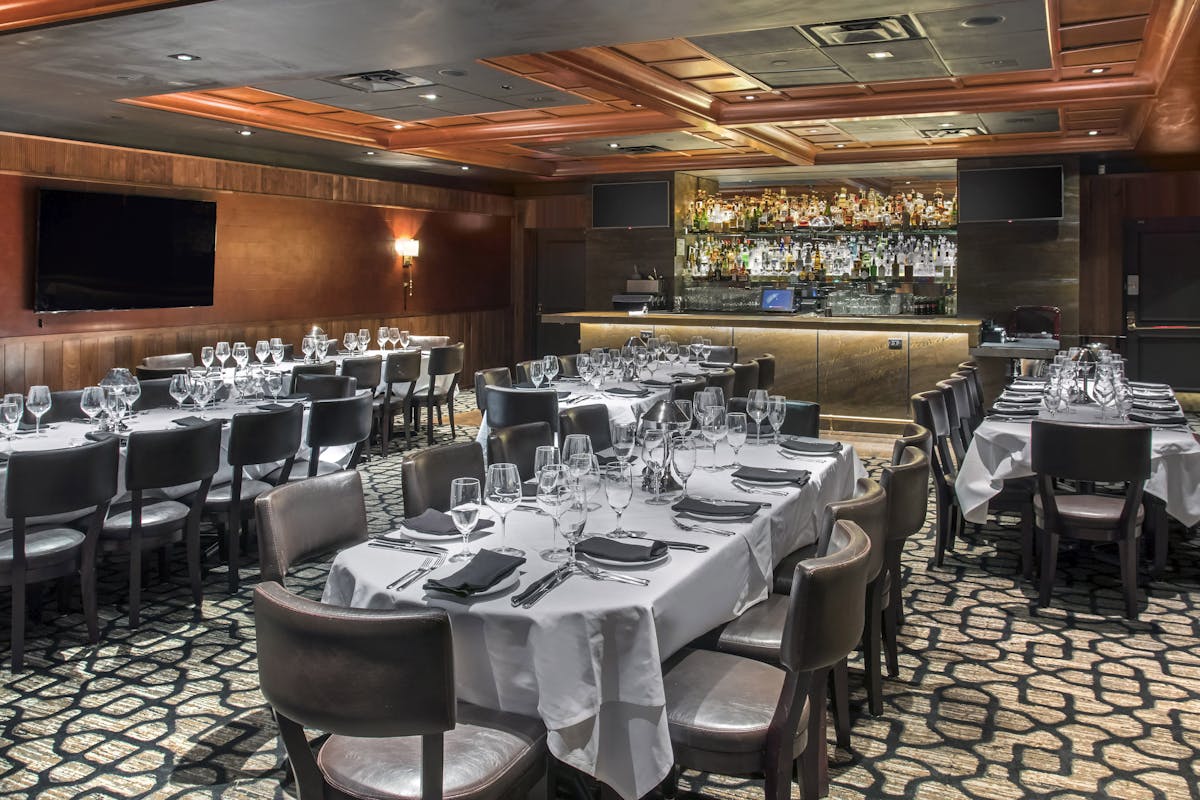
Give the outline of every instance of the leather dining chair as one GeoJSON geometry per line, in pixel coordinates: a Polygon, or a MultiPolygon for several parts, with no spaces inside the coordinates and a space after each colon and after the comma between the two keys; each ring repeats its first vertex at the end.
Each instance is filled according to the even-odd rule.
{"type": "Polygon", "coordinates": [[[732,363],[731,367],[734,373],[734,379],[732,393],[732,397],[746,398],[750,391],[759,387],[759,366],[757,361],[751,361],[744,363],[732,363]]]}
{"type": "Polygon", "coordinates": [[[451,346],[451,337],[443,335],[410,335],[408,346],[419,350],[431,350],[435,348],[451,346]]]}
{"type": "Polygon", "coordinates": [[[536,460],[536,451],[539,446],[554,445],[553,432],[546,422],[532,422],[493,430],[488,435],[488,464],[507,463],[515,464],[522,480],[533,479],[536,460]]]}
{"type": "Polygon", "coordinates": [[[412,428],[410,424],[413,406],[415,388],[421,374],[422,354],[417,350],[403,350],[388,353],[383,366],[384,393],[381,408],[377,413],[381,418],[381,444],[382,452],[385,457],[389,454],[391,437],[394,430],[394,421],[398,407],[404,428],[405,448],[411,447],[412,428]]]}
{"type": "Polygon", "coordinates": [[[497,386],[511,388],[513,381],[511,371],[506,367],[494,367],[474,372],[474,382],[476,397],[476,406],[482,412],[487,413],[486,403],[487,397],[486,386],[497,386]]]}
{"type": "MultiPolygon", "coordinates": [[[[779,432],[785,435],[813,438],[819,438],[820,412],[820,404],[808,401],[794,401],[788,400],[786,404],[786,410],[784,422],[779,432]]],[[[728,411],[745,413],[747,402],[746,397],[735,397],[728,400],[727,405],[728,411]]],[[[770,425],[764,421],[764,426],[770,425]]]]}
{"type": "Polygon", "coordinates": [[[609,408],[603,404],[586,404],[563,409],[559,414],[560,424],[559,432],[562,439],[571,434],[585,434],[591,441],[593,454],[612,448],[609,408]]]}
{"type": "Polygon", "coordinates": [[[735,346],[712,346],[708,357],[704,362],[712,364],[729,365],[736,363],[738,359],[738,348],[735,346]]]}
{"type": "Polygon", "coordinates": [[[948,386],[950,390],[950,397],[947,401],[949,406],[951,398],[953,401],[954,415],[957,419],[958,435],[963,447],[964,456],[971,443],[975,430],[974,417],[974,406],[971,400],[971,383],[969,379],[961,376],[951,376],[936,384],[939,389],[948,386]]]}
{"type": "Polygon", "coordinates": [[[831,531],[828,554],[798,563],[792,576],[793,593],[787,598],[786,618],[777,650],[777,666],[725,652],[684,648],[663,666],[668,728],[676,765],[664,785],[664,797],[674,798],[678,766],[713,773],[737,775],[764,774],[766,800],[788,800],[791,796],[791,781],[795,760],[804,799],[820,797],[827,756],[825,725],[825,687],[827,671],[851,653],[861,637],[870,540],[854,522],[838,521],[831,531]]]}
{"type": "Polygon", "coordinates": [[[260,480],[248,479],[243,472],[248,467],[283,462],[278,483],[287,483],[301,440],[303,408],[299,403],[277,411],[241,413],[232,416],[225,459],[232,469],[231,482],[211,487],[205,503],[205,511],[224,517],[226,556],[229,564],[228,587],[231,594],[238,591],[240,553],[239,540],[246,512],[256,497],[272,488],[270,484],[260,480]]]}
{"type": "Polygon", "coordinates": [[[957,475],[957,466],[951,454],[950,435],[950,425],[943,393],[939,390],[931,390],[913,395],[910,399],[914,421],[931,432],[933,438],[930,465],[936,503],[936,523],[935,564],[941,567],[946,551],[953,548],[960,517],[954,486],[957,475]]]}
{"type": "Polygon", "coordinates": [[[334,376],[336,373],[336,362],[331,360],[313,364],[302,363],[293,365],[291,372],[291,380],[289,384],[288,393],[293,394],[299,392],[297,385],[302,376],[318,375],[325,376],[334,376]]]}
{"type": "Polygon", "coordinates": [[[384,359],[382,355],[349,357],[342,360],[339,374],[344,377],[353,377],[356,381],[356,389],[368,390],[374,399],[372,404],[371,423],[375,433],[381,438],[382,417],[386,393],[386,387],[381,388],[383,381],[384,359]]]}
{"type": "Polygon", "coordinates": [[[485,475],[483,451],[475,441],[453,443],[421,450],[405,459],[401,465],[402,492],[405,517],[413,517],[430,508],[448,512],[450,506],[450,482],[455,477],[475,477],[483,487],[485,475]]]}
{"type": "Polygon", "coordinates": [[[961,394],[965,399],[965,384],[962,379],[954,378],[937,382],[934,387],[942,393],[948,424],[947,438],[955,464],[960,465],[965,457],[967,449],[967,444],[964,440],[964,425],[960,417],[960,408],[955,389],[955,385],[959,388],[957,394],[961,394]]]}
{"type": "Polygon", "coordinates": [[[427,430],[427,445],[433,445],[433,416],[436,408],[439,426],[442,424],[442,404],[446,404],[450,425],[452,438],[456,435],[454,401],[458,376],[464,368],[465,344],[461,342],[454,345],[431,347],[427,368],[428,386],[426,394],[414,396],[414,429],[420,431],[420,408],[425,407],[429,416],[429,424],[427,430]],[[451,377],[446,390],[439,390],[438,385],[441,378],[451,377]]]}
{"type": "MultiPolygon", "coordinates": [[[[84,417],[80,404],[83,389],[76,389],[51,392],[51,406],[42,416],[41,425],[63,422],[84,417]]],[[[23,413],[23,421],[30,425],[35,424],[36,417],[26,407],[23,413]]]]}
{"type": "Polygon", "coordinates": [[[908,539],[924,530],[928,512],[929,464],[927,455],[917,447],[906,447],[898,463],[882,467],[881,484],[886,494],[886,549],[885,556],[889,595],[885,605],[883,620],[884,644],[889,676],[898,675],[897,632],[904,619],[903,601],[904,575],[902,567],[902,552],[908,539]]]}
{"type": "Polygon", "coordinates": [[[978,364],[973,361],[968,361],[959,364],[954,374],[968,376],[972,384],[973,401],[977,404],[975,411],[977,422],[982,420],[984,413],[985,399],[982,372],[978,364]]]}
{"type": "Polygon", "coordinates": [[[202,609],[200,519],[213,477],[219,468],[221,453],[221,424],[213,420],[204,424],[171,430],[135,431],[129,435],[125,463],[125,486],[130,495],[129,503],[111,507],[100,534],[100,552],[127,553],[129,557],[128,618],[130,628],[138,627],[140,615],[143,553],[155,549],[159,550],[160,580],[165,577],[167,547],[176,542],[184,542],[192,597],[198,611],[202,609]],[[179,500],[158,499],[158,490],[197,483],[198,487],[179,500]]]}
{"type": "Polygon", "coordinates": [[[578,359],[580,354],[569,354],[558,356],[560,367],[559,377],[579,377],[578,366],[578,359]]]}
{"type": "Polygon", "coordinates": [[[189,367],[170,367],[154,368],[141,365],[135,367],[136,377],[141,381],[160,379],[168,379],[174,375],[187,373],[189,367]]]}
{"type": "Polygon", "coordinates": [[[144,357],[138,366],[153,369],[172,369],[185,371],[196,366],[194,355],[189,352],[144,357]]]}
{"type": "Polygon", "coordinates": [[[894,466],[902,461],[905,448],[915,447],[923,452],[928,460],[932,455],[932,435],[929,429],[915,422],[906,422],[902,435],[898,437],[893,446],[891,462],[894,466]]]}
{"type": "Polygon", "coordinates": [[[687,400],[694,403],[695,395],[707,387],[707,380],[702,376],[698,376],[692,380],[685,379],[672,385],[670,392],[670,400],[673,402],[677,400],[687,400]]]}
{"type": "Polygon", "coordinates": [[[372,424],[372,397],[365,392],[351,397],[316,401],[312,402],[309,411],[306,439],[309,449],[306,470],[308,478],[345,469],[355,470],[370,436],[372,424]],[[320,460],[321,451],[327,447],[349,446],[353,448],[349,461],[345,467],[320,460]]]}
{"type": "Polygon", "coordinates": [[[547,775],[546,731],[540,720],[472,705],[456,699],[453,641],[449,616],[443,608],[359,609],[330,606],[294,595],[272,580],[258,585],[253,596],[260,687],[273,712],[301,798],[357,798],[407,800],[505,800],[522,798],[547,775]],[[315,752],[305,735],[305,727],[329,734],[315,752]]]}
{"type": "Polygon", "coordinates": [[[768,353],[753,359],[759,364],[759,371],[758,388],[770,392],[774,385],[776,377],[776,359],[774,355],[768,353]]]}
{"type": "Polygon", "coordinates": [[[306,395],[312,401],[348,398],[354,395],[358,387],[357,380],[353,377],[334,375],[318,375],[302,374],[294,378],[294,393],[306,395]]]}
{"type": "Polygon", "coordinates": [[[174,407],[178,404],[170,394],[171,377],[147,380],[140,380],[140,394],[133,407],[135,411],[159,408],[169,408],[174,407]]]}
{"type": "Polygon", "coordinates": [[[559,420],[558,396],[556,390],[532,390],[514,389],[496,386],[490,386],[485,388],[487,394],[488,426],[492,430],[535,421],[543,421],[550,425],[553,431],[558,432],[559,420]]]}
{"type": "Polygon", "coordinates": [[[1068,423],[1039,420],[1032,421],[1031,465],[1037,476],[1038,492],[1034,499],[1037,530],[1041,539],[1042,555],[1038,607],[1048,606],[1053,586],[1060,540],[1066,539],[1117,544],[1126,617],[1137,619],[1137,545],[1143,529],[1144,515],[1143,498],[1145,481],[1150,477],[1152,430],[1148,426],[1068,423]],[[1123,497],[1092,493],[1059,494],[1055,483],[1057,479],[1076,481],[1084,485],[1099,483],[1124,483],[1123,497]]]}
{"type": "Polygon", "coordinates": [[[968,411],[967,418],[969,426],[968,439],[972,436],[984,418],[984,409],[981,394],[981,387],[978,383],[978,369],[973,368],[956,371],[952,373],[952,377],[963,378],[966,382],[968,403],[967,407],[968,411]]]}
{"type": "Polygon", "coordinates": [[[530,366],[534,360],[524,360],[516,363],[515,368],[515,378],[517,383],[531,383],[530,372],[530,366]]]}
{"type": "Polygon", "coordinates": [[[344,470],[303,481],[280,486],[261,495],[255,500],[256,523],[260,544],[261,577],[263,581],[273,581],[283,584],[292,564],[315,554],[351,546],[367,540],[368,527],[361,474],[354,470],[344,470]]]}
{"type": "Polygon", "coordinates": [[[733,370],[728,368],[723,370],[710,372],[706,372],[704,376],[707,383],[707,387],[715,387],[721,389],[724,397],[727,402],[734,397],[733,392],[734,388],[735,374],[733,370]]]}

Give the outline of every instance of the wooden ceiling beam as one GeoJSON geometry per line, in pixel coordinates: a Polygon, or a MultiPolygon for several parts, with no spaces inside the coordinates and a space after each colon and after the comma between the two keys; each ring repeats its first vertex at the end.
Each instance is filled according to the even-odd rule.
{"type": "Polygon", "coordinates": [[[644,157],[624,156],[611,156],[559,161],[553,177],[572,177],[602,174],[699,170],[704,169],[776,167],[785,165],[781,160],[767,154],[750,154],[731,153],[722,155],[684,155],[644,157]]]}
{"type": "Polygon", "coordinates": [[[942,142],[919,145],[899,145],[824,151],[817,155],[816,164],[843,164],[934,159],[952,159],[993,156],[1114,151],[1131,149],[1132,143],[1128,135],[1111,135],[1010,139],[953,143],[942,142]]]}
{"type": "Polygon", "coordinates": [[[516,144],[525,142],[552,143],[608,136],[656,133],[677,131],[687,126],[674,118],[655,111],[633,111],[591,114],[572,117],[549,117],[538,119],[455,126],[435,129],[408,128],[388,134],[387,148],[394,150],[408,150],[427,147],[440,147],[503,141],[516,144]]]}
{"type": "Polygon", "coordinates": [[[413,155],[461,164],[499,169],[542,177],[552,177],[555,173],[555,161],[543,160],[499,153],[467,147],[429,147],[420,149],[403,151],[413,155]]]}

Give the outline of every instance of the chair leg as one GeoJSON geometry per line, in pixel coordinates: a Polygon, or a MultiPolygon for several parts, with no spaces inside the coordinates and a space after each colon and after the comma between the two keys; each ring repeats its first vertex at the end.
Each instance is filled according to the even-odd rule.
{"type": "Polygon", "coordinates": [[[141,536],[139,530],[131,533],[129,544],[130,548],[129,575],[129,624],[131,628],[136,628],[140,620],[140,606],[142,558],[141,536]]]}
{"type": "Polygon", "coordinates": [[[1032,504],[1022,507],[1020,532],[1021,542],[1021,564],[1023,579],[1032,581],[1034,574],[1034,512],[1032,504]]]}
{"type": "Polygon", "coordinates": [[[941,568],[947,547],[947,541],[950,525],[949,516],[950,512],[943,493],[940,487],[935,490],[936,506],[935,565],[941,568]]]}
{"type": "Polygon", "coordinates": [[[848,698],[848,660],[844,658],[830,669],[829,680],[829,689],[831,696],[830,706],[832,710],[837,745],[844,749],[849,749],[851,744],[851,725],[848,698]]]}
{"type": "Polygon", "coordinates": [[[888,611],[893,615],[896,628],[903,624],[904,615],[903,602],[902,570],[901,562],[904,540],[888,542],[885,558],[885,566],[891,576],[891,591],[888,604],[888,611]]]}
{"type": "Polygon", "coordinates": [[[201,552],[198,524],[195,530],[189,530],[185,532],[189,578],[193,601],[199,610],[202,606],[203,600],[201,577],[201,552]]]}
{"type": "MultiPolygon", "coordinates": [[[[883,609],[881,616],[883,642],[888,676],[893,678],[898,675],[898,643],[897,639],[898,627],[897,615],[894,607],[894,598],[889,598],[887,607],[883,609]]],[[[893,574],[892,581],[897,580],[893,574]]]]}
{"type": "MultiPolygon", "coordinates": [[[[828,750],[826,732],[827,723],[825,693],[826,675],[822,673],[814,673],[810,684],[809,695],[809,722],[807,732],[807,744],[796,764],[799,773],[797,777],[801,787],[801,797],[805,800],[815,800],[826,795],[828,787],[828,750]]],[[[783,799],[788,800],[790,796],[790,783],[784,787],[783,799]]],[[[766,796],[768,800],[774,800],[769,790],[766,796]]],[[[768,782],[771,777],[768,770],[768,782]]]]}
{"type": "Polygon", "coordinates": [[[390,404],[384,405],[383,416],[383,421],[380,427],[380,444],[382,456],[386,458],[389,454],[390,444],[390,437],[394,416],[390,404]]]}
{"type": "Polygon", "coordinates": [[[1138,615],[1137,608],[1137,539],[1126,538],[1118,542],[1122,586],[1126,609],[1126,616],[1131,619],[1137,619],[1138,615]]]}
{"type": "Polygon", "coordinates": [[[672,765],[667,775],[660,785],[661,792],[664,800],[675,800],[678,792],[678,784],[680,772],[678,765],[672,765]]]}
{"type": "Polygon", "coordinates": [[[882,610],[880,581],[878,577],[867,586],[866,616],[863,633],[863,651],[869,711],[875,717],[882,715],[882,685],[880,660],[881,656],[880,650],[882,635],[880,629],[880,621],[882,610]]]}
{"type": "Polygon", "coordinates": [[[1059,534],[1046,531],[1043,548],[1038,607],[1044,607],[1048,605],[1055,575],[1057,557],[1059,545],[1059,534]]]}
{"type": "Polygon", "coordinates": [[[26,586],[23,574],[18,577],[14,574],[12,584],[12,620],[11,633],[12,673],[23,669],[25,628],[27,612],[26,605],[26,586]]]}
{"type": "Polygon", "coordinates": [[[453,397],[452,396],[448,398],[447,405],[447,411],[451,430],[452,438],[456,437],[456,432],[453,397]]]}
{"type": "Polygon", "coordinates": [[[1145,504],[1147,512],[1147,520],[1151,526],[1153,554],[1152,570],[1154,575],[1161,573],[1166,567],[1168,550],[1168,520],[1165,503],[1156,499],[1148,498],[1145,504]]]}
{"type": "Polygon", "coordinates": [[[436,404],[437,414],[437,422],[438,426],[443,425],[443,414],[442,405],[440,402],[436,404]]]}
{"type": "Polygon", "coordinates": [[[240,529],[240,502],[231,502],[227,515],[226,532],[226,548],[229,566],[228,583],[228,589],[231,594],[237,593],[239,586],[239,573],[238,569],[240,557],[239,537],[240,529]]]}

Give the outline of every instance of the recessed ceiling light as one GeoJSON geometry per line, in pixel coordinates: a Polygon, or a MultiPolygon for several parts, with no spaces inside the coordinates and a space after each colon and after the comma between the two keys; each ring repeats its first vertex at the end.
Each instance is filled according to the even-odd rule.
{"type": "Polygon", "coordinates": [[[777,67],[787,66],[790,62],[786,59],[779,59],[771,61],[771,65],[777,67]]]}
{"type": "Polygon", "coordinates": [[[428,101],[433,101],[438,99],[440,97],[435,93],[424,93],[417,96],[428,101]]]}
{"type": "Polygon", "coordinates": [[[401,129],[405,126],[401,123],[397,123],[392,125],[393,130],[394,129],[401,129]]]}
{"type": "Polygon", "coordinates": [[[643,105],[639,103],[635,103],[634,105],[633,103],[633,107],[637,108],[641,108],[645,107],[643,105]]]}
{"type": "Polygon", "coordinates": [[[842,144],[840,143],[835,146],[840,149],[845,147],[845,144],[842,144]]]}
{"type": "Polygon", "coordinates": [[[905,185],[911,185],[911,181],[910,180],[906,180],[905,183],[905,185]]]}
{"type": "Polygon", "coordinates": [[[439,69],[437,74],[450,77],[465,77],[468,73],[464,70],[452,68],[439,69]]]}
{"type": "Polygon", "coordinates": [[[1093,136],[1099,135],[1100,131],[1098,130],[1089,130],[1086,135],[1093,136]]]}
{"type": "Polygon", "coordinates": [[[461,170],[466,171],[470,169],[471,168],[467,165],[462,165],[460,168],[461,170]]]}
{"type": "Polygon", "coordinates": [[[750,101],[757,99],[756,95],[749,94],[747,95],[743,95],[743,99],[750,101]]]}
{"type": "Polygon", "coordinates": [[[873,52],[868,52],[867,56],[872,59],[877,60],[882,60],[894,58],[894,54],[889,51],[875,51],[873,52]]]}
{"type": "Polygon", "coordinates": [[[608,147],[612,149],[617,149],[620,147],[619,143],[615,143],[610,143],[609,142],[608,147]]]}
{"type": "Polygon", "coordinates": [[[365,150],[365,155],[369,156],[373,156],[376,155],[376,151],[372,150],[367,150],[366,152],[365,150]]]}
{"type": "Polygon", "coordinates": [[[1004,22],[1005,17],[1000,15],[982,15],[971,17],[964,19],[959,23],[961,27],[968,28],[975,28],[992,26],[1004,22]]]}
{"type": "Polygon", "coordinates": [[[241,129],[236,132],[242,136],[249,136],[253,135],[254,131],[247,129],[241,129]]]}
{"type": "Polygon", "coordinates": [[[1108,71],[1108,68],[1104,67],[1093,67],[1088,70],[1088,74],[1093,74],[1095,75],[1102,74],[1108,71]]]}
{"type": "Polygon", "coordinates": [[[174,54],[170,54],[166,57],[179,61],[185,62],[198,61],[202,59],[198,56],[187,53],[176,53],[174,54]]]}
{"type": "Polygon", "coordinates": [[[808,133],[812,134],[819,133],[821,129],[817,128],[813,128],[808,130],[808,133]]]}
{"type": "Polygon", "coordinates": [[[944,128],[949,128],[953,127],[953,124],[948,122],[944,122],[939,124],[939,127],[944,128]]]}

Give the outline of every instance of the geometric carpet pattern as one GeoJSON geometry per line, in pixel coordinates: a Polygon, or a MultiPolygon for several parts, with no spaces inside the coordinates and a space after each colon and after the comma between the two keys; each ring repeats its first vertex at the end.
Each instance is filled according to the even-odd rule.
{"type": "MultiPolygon", "coordinates": [[[[852,749],[835,751],[830,770],[830,798],[989,798],[1200,798],[1200,542],[1194,532],[1172,530],[1169,566],[1159,577],[1143,576],[1140,620],[1123,619],[1116,557],[1104,546],[1063,552],[1051,607],[1032,614],[1033,588],[1019,578],[1014,520],[1002,520],[962,539],[940,568],[932,567],[930,532],[911,539],[903,557],[907,617],[900,634],[900,675],[884,681],[884,714],[873,719],[851,661],[852,749]]],[[[88,646],[77,592],[64,612],[50,598],[27,632],[25,671],[9,672],[7,591],[0,593],[0,798],[148,797],[153,798],[273,798],[294,796],[273,721],[257,686],[254,622],[249,601],[258,570],[246,561],[241,591],[230,597],[222,566],[206,575],[203,613],[191,608],[182,553],[176,552],[164,580],[152,572],[144,591],[141,626],[131,632],[125,617],[126,563],[115,560],[100,567],[101,642],[88,646]]],[[[387,531],[401,517],[398,453],[363,464],[371,532],[387,531]]],[[[681,790],[723,800],[762,798],[762,782],[685,772],[681,790]]],[[[288,585],[314,598],[320,594],[326,567],[313,563],[300,568],[288,585]]],[[[474,439],[476,428],[463,425],[457,439],[474,439]]],[[[459,407],[474,408],[469,391],[459,407]]],[[[881,464],[868,460],[873,476],[881,464]]]]}

